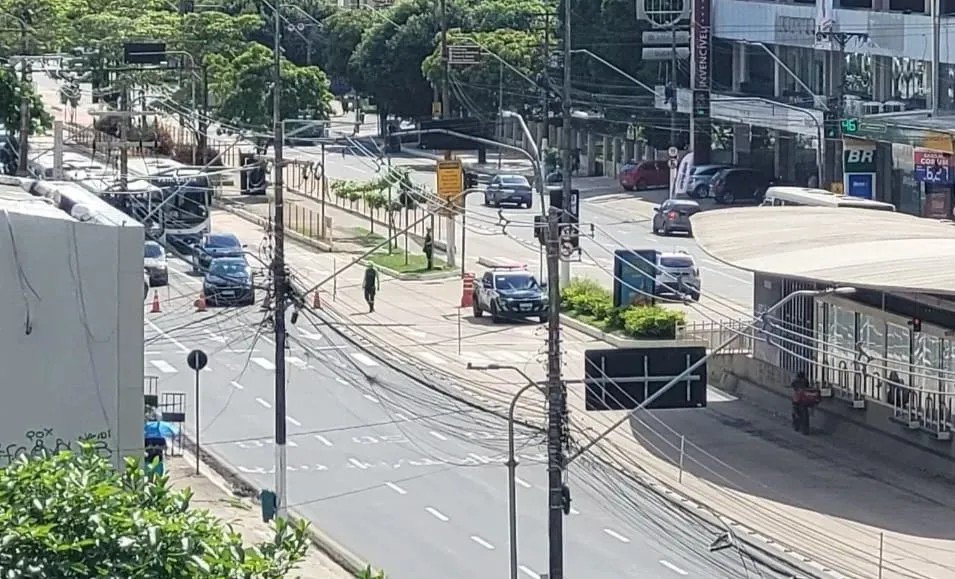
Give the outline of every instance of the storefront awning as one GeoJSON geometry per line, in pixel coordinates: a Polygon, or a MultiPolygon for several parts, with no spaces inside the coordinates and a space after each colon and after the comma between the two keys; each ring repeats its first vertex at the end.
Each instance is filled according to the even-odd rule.
{"type": "Polygon", "coordinates": [[[874,288],[889,291],[955,294],[955,224],[897,213],[863,209],[807,207],[751,207],[706,211],[692,217],[694,235],[701,248],[713,258],[744,270],[847,286],[874,288]]]}

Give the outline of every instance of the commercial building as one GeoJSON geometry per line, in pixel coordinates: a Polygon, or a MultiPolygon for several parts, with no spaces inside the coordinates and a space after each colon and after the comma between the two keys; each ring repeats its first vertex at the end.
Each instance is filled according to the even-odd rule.
{"type": "Polygon", "coordinates": [[[0,328],[0,362],[4,375],[0,388],[4,401],[0,406],[0,468],[19,455],[78,448],[78,441],[87,441],[101,454],[118,465],[124,456],[143,456],[143,227],[91,195],[60,194],[57,182],[36,182],[0,176],[0,328]]]}
{"type": "MultiPolygon", "coordinates": [[[[706,212],[694,217],[694,233],[702,248],[714,258],[754,273],[754,305],[756,317],[794,290],[838,287],[856,288],[853,294],[795,298],[762,324],[763,331],[750,360],[736,362],[737,371],[754,362],[763,367],[750,379],[784,391],[796,372],[802,371],[819,385],[832,391],[832,399],[823,403],[823,410],[843,417],[846,425],[854,424],[888,434],[892,439],[925,449],[929,462],[942,457],[946,461],[926,468],[955,475],[955,450],[952,440],[955,383],[955,275],[945,264],[955,258],[955,229],[949,224],[891,212],[836,208],[796,207],[758,207],[706,212]]],[[[847,426],[834,428],[834,437],[849,431],[847,426]]]]}
{"type": "MultiPolygon", "coordinates": [[[[711,0],[711,34],[712,102],[710,116],[729,137],[719,160],[751,165],[798,184],[807,184],[822,162],[822,183],[850,194],[894,203],[903,212],[922,216],[951,217],[953,188],[952,161],[955,112],[955,27],[950,17],[955,8],[947,3],[928,0],[711,0]],[[938,6],[939,16],[933,28],[932,6],[938,6]]],[[[676,95],[680,112],[691,113],[691,93],[683,88],[676,95]]],[[[661,91],[655,106],[668,110],[661,91]]]]}

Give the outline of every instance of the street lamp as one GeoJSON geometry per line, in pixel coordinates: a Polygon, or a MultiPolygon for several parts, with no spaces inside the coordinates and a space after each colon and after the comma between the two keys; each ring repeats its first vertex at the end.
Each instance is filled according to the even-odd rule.
{"type": "Polygon", "coordinates": [[[508,110],[501,110],[501,117],[514,119],[517,121],[528,144],[529,152],[532,157],[532,164],[534,167],[537,179],[539,179],[539,187],[542,201],[541,206],[542,213],[546,218],[549,205],[550,204],[545,191],[546,179],[543,170],[543,165],[540,154],[540,151],[523,117],[518,113],[508,110]]]}
{"type": "MultiPolygon", "coordinates": [[[[565,467],[595,446],[614,430],[629,420],[633,414],[645,409],[676,385],[684,381],[696,370],[703,365],[713,356],[730,346],[738,339],[738,335],[734,335],[710,351],[706,355],[669,381],[659,390],[647,398],[640,404],[586,444],[566,460],[565,467]]],[[[836,287],[823,290],[799,290],[789,294],[771,306],[763,313],[755,317],[753,321],[742,328],[737,333],[757,328],[765,318],[791,301],[799,297],[811,297],[823,295],[847,295],[855,293],[856,289],[852,287],[836,287]]]]}
{"type": "Polygon", "coordinates": [[[544,391],[542,386],[533,380],[521,369],[515,366],[491,364],[484,366],[477,366],[469,362],[466,369],[483,371],[509,370],[520,374],[528,383],[518,390],[512,398],[509,405],[507,414],[508,436],[507,466],[508,470],[508,514],[510,579],[518,579],[517,517],[516,496],[516,469],[518,465],[515,448],[515,415],[516,404],[523,394],[532,388],[537,388],[542,392],[544,391]]]}

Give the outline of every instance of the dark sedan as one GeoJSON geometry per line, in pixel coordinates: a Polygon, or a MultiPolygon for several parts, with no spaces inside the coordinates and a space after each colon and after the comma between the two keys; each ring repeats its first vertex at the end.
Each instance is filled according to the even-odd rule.
{"type": "Polygon", "coordinates": [[[673,199],[665,201],[658,207],[654,208],[654,215],[652,221],[652,230],[655,234],[668,235],[677,232],[686,233],[692,236],[692,230],[690,222],[690,218],[701,211],[700,205],[696,201],[683,199],[673,199]]]}
{"type": "Polygon", "coordinates": [[[524,206],[531,209],[533,202],[533,188],[527,178],[520,175],[496,175],[485,189],[484,200],[485,205],[496,207],[506,204],[512,204],[519,207],[524,206]]]}
{"type": "Polygon", "coordinates": [[[193,272],[197,274],[206,272],[214,258],[244,257],[244,246],[234,234],[224,233],[211,233],[203,236],[199,243],[193,246],[193,272]]]}
{"type": "Polygon", "coordinates": [[[255,291],[253,281],[253,274],[244,257],[223,257],[214,259],[213,258],[203,281],[203,292],[207,305],[212,306],[245,305],[251,305],[255,303],[255,291]]]}

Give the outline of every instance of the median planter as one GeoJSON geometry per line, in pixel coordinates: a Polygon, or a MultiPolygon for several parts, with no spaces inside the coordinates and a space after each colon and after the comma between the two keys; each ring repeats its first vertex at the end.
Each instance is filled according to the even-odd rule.
{"type": "Polygon", "coordinates": [[[561,291],[561,316],[564,323],[580,331],[609,343],[637,340],[658,340],[671,341],[676,338],[677,327],[685,323],[685,313],[655,305],[642,305],[614,308],[612,293],[594,280],[576,278],[561,291]]]}

